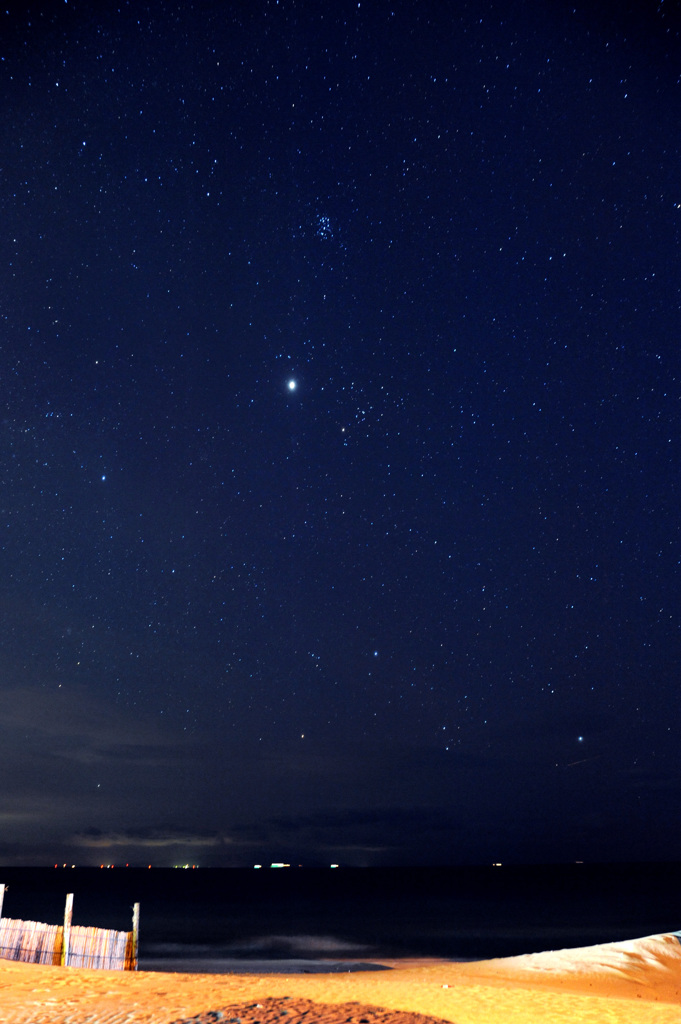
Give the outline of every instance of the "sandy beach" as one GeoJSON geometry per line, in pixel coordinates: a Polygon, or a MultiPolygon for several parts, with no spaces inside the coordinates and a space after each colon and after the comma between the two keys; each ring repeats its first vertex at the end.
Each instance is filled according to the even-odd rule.
{"type": "Polygon", "coordinates": [[[6,1024],[168,1024],[183,1022],[239,1021],[243,1024],[296,1024],[299,1020],[314,1024],[423,1024],[435,1020],[459,1024],[667,1024],[681,1022],[681,944],[675,935],[658,935],[625,942],[470,963],[438,961],[382,961],[380,970],[339,970],[336,962],[331,973],[299,973],[294,964],[283,965],[288,973],[207,974],[100,971],[40,966],[0,960],[0,1021],[6,1024]]]}

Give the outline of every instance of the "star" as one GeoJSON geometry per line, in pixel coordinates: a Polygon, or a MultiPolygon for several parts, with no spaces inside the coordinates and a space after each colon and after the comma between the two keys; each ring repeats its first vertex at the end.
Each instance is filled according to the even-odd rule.
{"type": "Polygon", "coordinates": [[[289,379],[287,383],[287,387],[289,391],[295,391],[297,387],[297,381],[294,379],[289,379]]]}

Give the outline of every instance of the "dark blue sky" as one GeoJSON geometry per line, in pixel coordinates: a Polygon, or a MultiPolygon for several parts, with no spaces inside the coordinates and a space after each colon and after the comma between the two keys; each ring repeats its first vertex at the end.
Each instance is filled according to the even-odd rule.
{"type": "Polygon", "coordinates": [[[211,2],[14,4],[0,16],[0,614],[0,862],[249,864],[260,859],[368,864],[675,858],[681,838],[679,744],[681,349],[680,18],[671,4],[211,2]]]}

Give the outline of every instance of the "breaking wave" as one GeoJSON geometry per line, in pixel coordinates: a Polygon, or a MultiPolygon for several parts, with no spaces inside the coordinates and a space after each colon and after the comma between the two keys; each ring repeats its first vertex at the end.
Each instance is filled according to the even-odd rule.
{"type": "Polygon", "coordinates": [[[203,958],[207,956],[240,959],[268,958],[277,959],[309,959],[331,957],[352,957],[368,955],[372,949],[368,946],[356,943],[332,936],[308,935],[277,935],[256,936],[217,946],[200,943],[182,943],[162,942],[144,944],[144,958],[175,959],[203,958]]]}

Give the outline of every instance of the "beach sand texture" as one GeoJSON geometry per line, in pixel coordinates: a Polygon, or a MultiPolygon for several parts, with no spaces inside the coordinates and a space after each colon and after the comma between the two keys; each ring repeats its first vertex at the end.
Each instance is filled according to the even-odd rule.
{"type": "Polygon", "coordinates": [[[468,1024],[681,1024],[681,942],[673,935],[659,935],[625,942],[471,963],[389,961],[392,970],[308,975],[291,973],[287,975],[130,973],[40,966],[0,960],[0,1021],[4,1024],[169,1024],[192,1021],[196,1024],[240,1020],[242,1024],[345,1024],[429,1024],[426,1019],[468,1024]]]}

